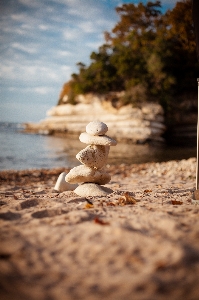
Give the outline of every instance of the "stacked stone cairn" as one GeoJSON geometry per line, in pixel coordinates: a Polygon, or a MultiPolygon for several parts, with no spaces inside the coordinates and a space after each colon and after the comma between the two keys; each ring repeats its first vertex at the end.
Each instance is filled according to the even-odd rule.
{"type": "MultiPolygon", "coordinates": [[[[71,184],[71,189],[73,189],[72,186],[74,186],[74,192],[78,195],[83,197],[96,196],[106,196],[114,191],[109,188],[103,186],[108,183],[111,179],[110,175],[106,171],[104,167],[107,161],[110,148],[110,146],[115,146],[118,142],[105,134],[109,130],[106,124],[102,122],[98,121],[94,121],[89,123],[86,127],[86,132],[80,134],[79,138],[81,142],[87,144],[88,146],[79,152],[76,157],[82,164],[71,169],[69,173],[65,175],[65,181],[64,185],[67,187],[65,184],[71,184]]],[[[62,179],[64,174],[59,174],[62,175],[62,179]]]]}

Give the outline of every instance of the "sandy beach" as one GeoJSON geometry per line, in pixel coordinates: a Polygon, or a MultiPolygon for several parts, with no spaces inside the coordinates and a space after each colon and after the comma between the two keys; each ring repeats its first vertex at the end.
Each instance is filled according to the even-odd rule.
{"type": "Polygon", "coordinates": [[[194,300],[199,299],[199,206],[191,203],[195,186],[195,180],[196,158],[191,158],[187,160],[128,165],[106,166],[112,177],[111,182],[105,186],[112,188],[115,192],[105,197],[96,197],[82,198],[71,192],[55,193],[53,188],[59,174],[67,169],[8,171],[0,171],[0,300],[70,300],[84,299],[88,300],[103,299],[118,300],[122,299],[129,300],[169,300],[194,300]]]}

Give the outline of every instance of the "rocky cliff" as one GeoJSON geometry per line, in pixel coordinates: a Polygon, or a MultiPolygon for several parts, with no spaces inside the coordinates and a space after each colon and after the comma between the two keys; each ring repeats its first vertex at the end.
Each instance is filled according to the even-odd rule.
{"type": "Polygon", "coordinates": [[[108,101],[99,98],[98,96],[90,95],[85,96],[81,95],[78,104],[74,105],[68,103],[63,105],[59,105],[51,108],[47,113],[47,117],[38,123],[30,123],[26,124],[26,131],[31,132],[36,132],[42,134],[58,134],[77,135],[81,133],[83,128],[90,122],[94,120],[99,120],[107,124],[109,129],[110,135],[120,140],[129,141],[133,143],[144,143],[152,141],[156,141],[163,142],[164,140],[162,136],[166,129],[164,122],[164,113],[162,108],[159,104],[151,103],[142,104],[139,108],[128,105],[116,108],[108,101]]]}

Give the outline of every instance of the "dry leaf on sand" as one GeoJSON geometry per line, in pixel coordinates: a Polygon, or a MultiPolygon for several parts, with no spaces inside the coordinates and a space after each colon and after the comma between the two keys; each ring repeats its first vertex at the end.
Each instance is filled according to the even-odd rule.
{"type": "Polygon", "coordinates": [[[121,197],[120,197],[118,201],[120,205],[136,204],[137,202],[138,201],[127,192],[126,192],[124,193],[123,193],[121,197]]]}
{"type": "Polygon", "coordinates": [[[100,225],[110,225],[110,223],[108,222],[106,222],[102,220],[97,217],[94,219],[94,222],[100,225]]]}
{"type": "Polygon", "coordinates": [[[90,203],[86,203],[84,207],[84,209],[89,209],[94,207],[94,205],[90,203]]]}
{"type": "Polygon", "coordinates": [[[174,205],[182,205],[184,203],[181,201],[175,200],[171,200],[171,203],[174,205]]]}
{"type": "Polygon", "coordinates": [[[145,193],[151,193],[153,191],[149,189],[145,189],[144,192],[145,193]]]}

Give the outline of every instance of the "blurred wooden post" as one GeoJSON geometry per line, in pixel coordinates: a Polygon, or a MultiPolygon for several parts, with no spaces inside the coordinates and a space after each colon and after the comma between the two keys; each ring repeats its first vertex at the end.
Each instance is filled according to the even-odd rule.
{"type": "Polygon", "coordinates": [[[198,85],[198,114],[197,129],[197,159],[196,174],[196,190],[198,190],[199,184],[199,78],[197,79],[198,85]]]}
{"type": "MultiPolygon", "coordinates": [[[[192,203],[195,204],[199,204],[199,189],[198,191],[199,185],[199,78],[197,79],[198,85],[198,112],[197,131],[197,156],[196,175],[196,190],[194,191],[192,203]]],[[[199,60],[199,0],[192,0],[192,15],[193,19],[194,29],[196,43],[196,47],[198,62],[199,60]]]]}
{"type": "Polygon", "coordinates": [[[198,85],[198,112],[197,129],[197,154],[196,171],[196,189],[193,194],[193,197],[192,204],[196,204],[199,205],[199,188],[198,190],[199,186],[199,78],[197,79],[198,85]]]}

